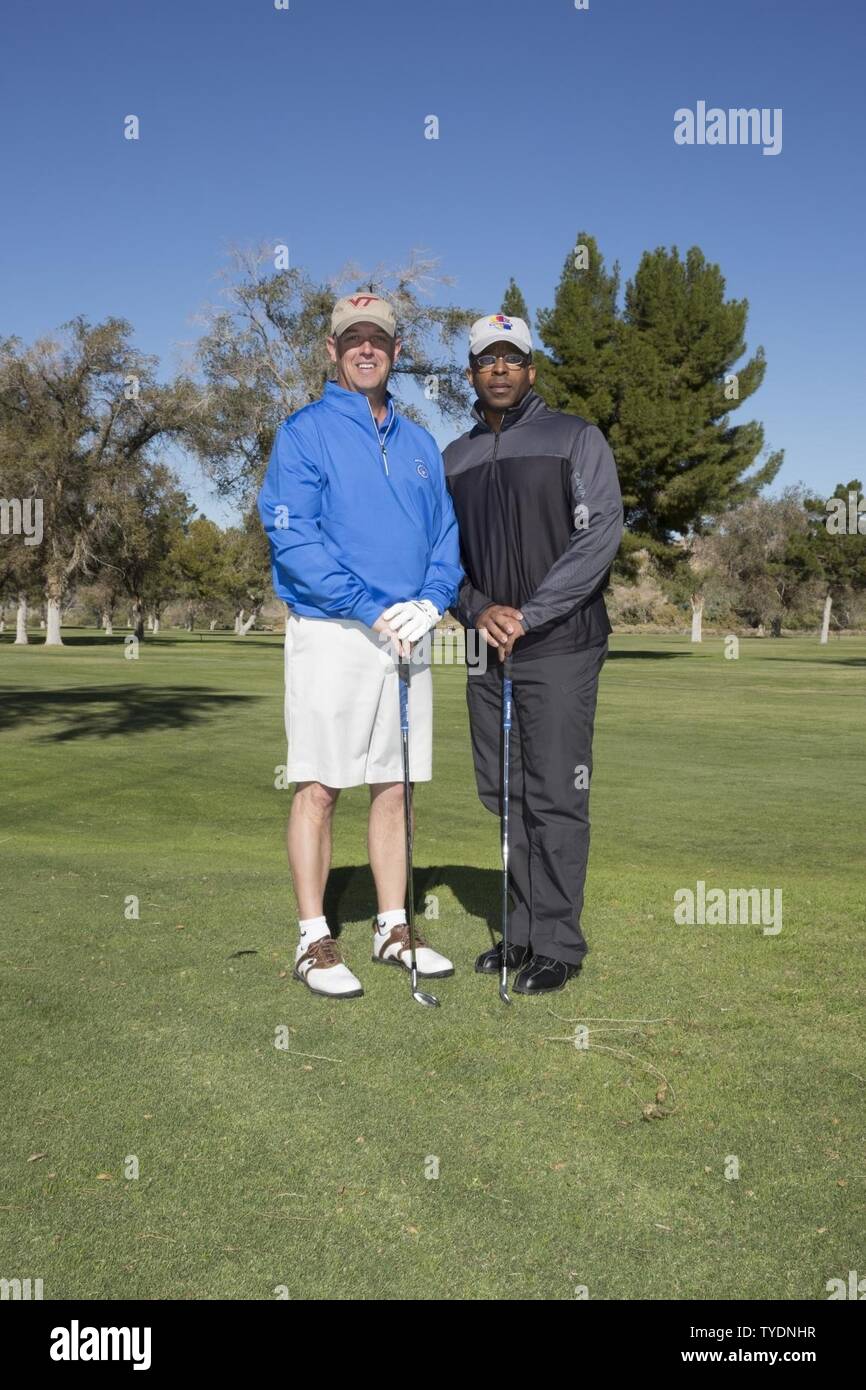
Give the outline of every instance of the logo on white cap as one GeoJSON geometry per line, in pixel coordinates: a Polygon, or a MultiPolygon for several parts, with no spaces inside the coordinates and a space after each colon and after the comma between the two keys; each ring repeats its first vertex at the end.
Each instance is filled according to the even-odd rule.
{"type": "Polygon", "coordinates": [[[508,316],[501,313],[481,318],[474,323],[470,330],[469,350],[473,356],[477,356],[493,343],[507,339],[512,341],[515,349],[527,354],[532,352],[532,342],[529,327],[522,318],[508,316]]]}

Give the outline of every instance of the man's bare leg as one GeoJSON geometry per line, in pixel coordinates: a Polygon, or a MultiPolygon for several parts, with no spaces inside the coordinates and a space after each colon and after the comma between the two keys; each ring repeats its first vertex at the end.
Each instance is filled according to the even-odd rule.
{"type": "MultiPolygon", "coordinates": [[[[376,887],[379,919],[374,931],[374,958],[410,966],[410,950],[406,914],[407,891],[406,846],[402,783],[371,784],[371,799],[368,829],[368,855],[376,887]]],[[[450,960],[433,949],[416,929],[417,963],[419,976],[436,978],[452,975],[455,968],[450,960]]],[[[415,823],[413,804],[411,810],[413,835],[415,823]]]]}
{"type": "Polygon", "coordinates": [[[379,913],[406,908],[406,859],[403,802],[403,784],[399,782],[371,784],[370,791],[371,799],[368,826],[368,856],[375,883],[379,913]]]}
{"type": "Polygon", "coordinates": [[[290,813],[287,835],[287,849],[300,919],[300,938],[295,955],[294,977],[303,981],[314,993],[333,998],[354,998],[364,994],[360,982],[346,965],[332,938],[324,914],[324,896],[331,860],[333,814],[340,790],[312,781],[297,784],[290,813]]]}
{"type": "Polygon", "coordinates": [[[300,920],[306,920],[324,915],[324,895],[331,862],[333,813],[339,796],[339,789],[311,781],[297,783],[290,812],[287,831],[287,851],[300,920]]]}

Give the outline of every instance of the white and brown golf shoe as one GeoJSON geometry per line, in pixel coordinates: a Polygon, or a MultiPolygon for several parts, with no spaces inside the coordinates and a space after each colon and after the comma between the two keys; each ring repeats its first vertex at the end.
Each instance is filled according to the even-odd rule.
{"type": "MultiPolygon", "coordinates": [[[[411,970],[411,949],[408,923],[404,922],[393,926],[388,933],[378,930],[378,921],[373,917],[373,951],[372,958],[374,962],[411,970]]],[[[416,927],[415,934],[417,970],[418,978],[444,978],[454,974],[454,967],[451,961],[433,949],[416,927]]]]}
{"type": "Polygon", "coordinates": [[[300,944],[292,978],[303,981],[314,994],[335,999],[359,997],[363,995],[363,989],[359,981],[344,963],[338,945],[331,936],[327,935],[314,940],[305,950],[300,944]]]}

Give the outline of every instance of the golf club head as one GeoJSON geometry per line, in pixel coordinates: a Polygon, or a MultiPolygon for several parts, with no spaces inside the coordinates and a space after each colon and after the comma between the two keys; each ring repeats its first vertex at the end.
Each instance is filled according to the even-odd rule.
{"type": "Polygon", "coordinates": [[[431,994],[423,991],[418,988],[418,981],[417,966],[413,963],[410,972],[411,991],[413,999],[417,1002],[427,1007],[438,1007],[440,1003],[439,999],[431,994]]]}
{"type": "Polygon", "coordinates": [[[512,1002],[508,993],[507,980],[507,972],[503,970],[499,986],[499,997],[503,1003],[510,1005],[512,1002]]]}

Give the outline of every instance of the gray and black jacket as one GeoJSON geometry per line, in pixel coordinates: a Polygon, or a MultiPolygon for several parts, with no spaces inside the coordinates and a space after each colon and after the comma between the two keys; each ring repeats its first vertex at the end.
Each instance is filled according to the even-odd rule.
{"type": "Polygon", "coordinates": [[[473,627],[483,610],[493,602],[521,609],[527,634],[514,645],[514,661],[579,650],[603,642],[611,631],[603,596],[623,531],[623,504],[614,458],[600,430],[582,418],[550,409],[538,393],[531,389],[517,406],[506,412],[499,434],[489,428],[476,400],[472,413],[476,425],[444,450],[446,478],[458,521],[465,577],[451,611],[465,627],[473,627]]]}

